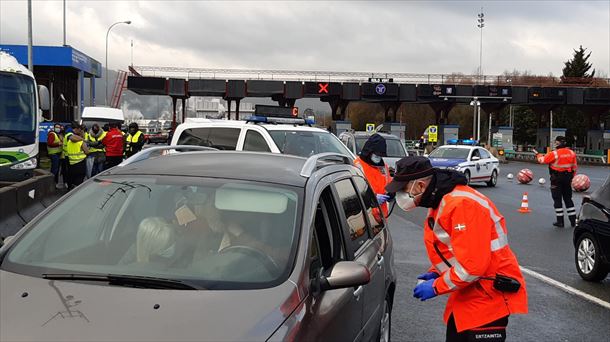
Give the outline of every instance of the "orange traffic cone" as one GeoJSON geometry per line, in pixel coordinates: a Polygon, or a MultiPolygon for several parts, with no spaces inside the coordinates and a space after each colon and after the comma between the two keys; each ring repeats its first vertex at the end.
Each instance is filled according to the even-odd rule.
{"type": "Polygon", "coordinates": [[[522,200],[521,206],[519,210],[517,210],[521,213],[529,213],[532,211],[529,209],[528,200],[528,195],[526,191],[523,195],[522,200]]]}

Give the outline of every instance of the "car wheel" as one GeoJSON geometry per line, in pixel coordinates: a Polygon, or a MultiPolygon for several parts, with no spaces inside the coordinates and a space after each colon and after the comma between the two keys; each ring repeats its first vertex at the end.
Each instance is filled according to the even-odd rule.
{"type": "Polygon", "coordinates": [[[470,172],[471,171],[467,170],[463,172],[465,173],[464,174],[467,180],[467,184],[471,183],[470,182],[471,174],[470,176],[470,172]]]}
{"type": "Polygon", "coordinates": [[[493,170],[490,179],[487,183],[488,186],[491,187],[495,187],[497,183],[497,179],[498,175],[496,170],[493,170]]]}
{"type": "Polygon", "coordinates": [[[575,260],[578,273],[584,280],[591,281],[600,281],[606,278],[609,272],[608,267],[609,266],[602,264],[599,246],[597,241],[593,235],[587,232],[586,232],[579,236],[576,246],[575,260]]]}
{"type": "Polygon", "coordinates": [[[378,341],[381,342],[390,342],[391,338],[391,304],[388,297],[384,300],[384,304],[383,306],[384,310],[381,317],[380,326],[378,336],[379,334],[378,341]]]}

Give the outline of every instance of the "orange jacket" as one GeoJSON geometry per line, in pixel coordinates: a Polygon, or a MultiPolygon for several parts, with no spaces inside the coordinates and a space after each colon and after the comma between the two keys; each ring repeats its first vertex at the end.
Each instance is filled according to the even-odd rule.
{"type": "MultiPolygon", "coordinates": [[[[386,164],[382,167],[371,165],[362,160],[359,156],[354,162],[354,165],[358,167],[362,170],[372,189],[375,194],[386,194],[385,187],[388,183],[392,181],[392,177],[390,175],[388,166],[386,164]]],[[[386,218],[388,214],[388,209],[387,202],[381,205],[382,212],[383,211],[386,218]]]]}
{"type": "Polygon", "coordinates": [[[560,172],[575,172],[577,169],[577,160],[576,155],[570,148],[565,147],[563,148],[559,148],[545,155],[541,154],[537,154],[537,161],[542,164],[548,164],[551,169],[560,172]]]}
{"type": "Polygon", "coordinates": [[[434,287],[438,295],[450,293],[444,315],[445,323],[453,313],[458,332],[481,326],[508,315],[518,313],[528,313],[526,285],[515,256],[508,245],[505,221],[492,202],[479,192],[465,185],[457,185],[454,190],[444,196],[438,208],[430,210],[425,224],[424,237],[427,252],[432,265],[431,270],[441,275],[434,281],[434,287]],[[518,280],[522,285],[517,293],[500,292],[493,287],[493,280],[481,278],[493,278],[498,273],[518,280]],[[453,266],[450,267],[443,261],[438,252],[453,266]]]}

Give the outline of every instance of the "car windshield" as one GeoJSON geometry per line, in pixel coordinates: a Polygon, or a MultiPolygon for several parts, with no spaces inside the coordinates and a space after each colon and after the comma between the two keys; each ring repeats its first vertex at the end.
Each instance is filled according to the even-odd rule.
{"type": "Polygon", "coordinates": [[[467,159],[470,151],[469,149],[460,148],[452,147],[442,147],[437,149],[430,153],[429,158],[437,158],[458,159],[467,159]]]}
{"type": "Polygon", "coordinates": [[[200,178],[195,181],[165,177],[102,177],[87,183],[73,193],[47,214],[33,223],[0,260],[2,269],[38,277],[44,274],[107,274],[170,279],[196,284],[205,289],[248,289],[274,286],[284,281],[290,273],[296,238],[301,194],[299,189],[275,185],[200,178]]]}
{"type": "MultiPolygon", "coordinates": [[[[406,156],[405,150],[402,143],[399,139],[386,139],[387,151],[387,157],[394,158],[401,158],[406,156]]],[[[368,137],[361,138],[356,138],[356,143],[357,153],[361,152],[364,145],[368,139],[368,137]]]]}
{"type": "Polygon", "coordinates": [[[35,133],[36,123],[35,98],[36,94],[33,80],[28,76],[12,73],[4,73],[0,72],[0,147],[13,147],[26,145],[34,143],[36,137],[35,133]]]}
{"type": "Polygon", "coordinates": [[[271,136],[281,153],[306,157],[316,154],[330,152],[339,153],[351,157],[351,155],[345,146],[335,136],[330,133],[324,132],[300,131],[268,130],[271,136]]]}

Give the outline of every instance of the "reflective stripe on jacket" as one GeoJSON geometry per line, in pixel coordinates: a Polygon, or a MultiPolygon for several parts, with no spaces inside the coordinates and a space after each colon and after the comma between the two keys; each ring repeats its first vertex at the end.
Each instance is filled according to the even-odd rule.
{"type": "Polygon", "coordinates": [[[569,148],[565,147],[563,148],[559,148],[545,155],[541,154],[537,154],[537,161],[542,164],[548,164],[551,169],[560,172],[575,172],[577,169],[577,159],[576,154],[569,148]]]}
{"type": "Polygon", "coordinates": [[[126,141],[126,145],[125,152],[129,154],[135,151],[133,144],[137,143],[142,135],[142,131],[137,131],[133,136],[130,132],[130,134],[128,134],[125,141],[126,141]]]}
{"type": "MultiPolygon", "coordinates": [[[[88,133],[85,134],[85,139],[86,141],[95,143],[100,142],[103,140],[106,135],[106,131],[102,131],[102,134],[97,138],[88,133]]],[[[100,148],[90,147],[89,149],[90,153],[99,152],[105,152],[105,148],[100,148]]]]}
{"type": "MultiPolygon", "coordinates": [[[[370,165],[363,160],[359,157],[354,161],[354,165],[362,170],[372,189],[375,194],[386,194],[385,187],[388,183],[392,181],[392,177],[390,175],[388,166],[386,164],[382,167],[370,165]]],[[[388,209],[387,202],[381,205],[382,212],[383,211],[385,216],[389,215],[388,214],[388,209]]]]}
{"type": "Polygon", "coordinates": [[[72,165],[77,164],[77,163],[82,161],[86,158],[86,154],[82,151],[82,145],[84,141],[73,142],[69,140],[68,139],[67,146],[67,155],[69,160],[69,164],[72,165]]]}
{"type": "Polygon", "coordinates": [[[47,142],[47,150],[49,155],[60,154],[62,151],[62,146],[64,145],[54,146],[50,146],[48,145],[48,141],[51,140],[57,143],[61,142],[61,139],[60,139],[58,134],[52,131],[51,130],[48,134],[47,142]]]}
{"type": "Polygon", "coordinates": [[[516,258],[509,246],[504,218],[492,202],[479,192],[465,185],[457,185],[453,191],[444,196],[438,208],[429,210],[428,217],[425,223],[424,238],[428,256],[433,266],[430,268],[441,276],[434,281],[434,288],[439,295],[450,293],[444,316],[445,323],[453,313],[458,332],[481,326],[508,315],[518,313],[528,313],[525,283],[516,258]],[[494,278],[498,273],[518,280],[522,285],[517,293],[500,292],[493,287],[493,280],[482,278],[494,278]],[[450,268],[439,255],[439,251],[449,263],[450,268]]]}

